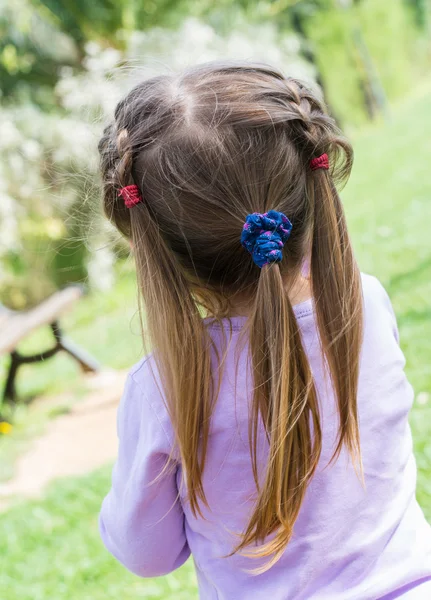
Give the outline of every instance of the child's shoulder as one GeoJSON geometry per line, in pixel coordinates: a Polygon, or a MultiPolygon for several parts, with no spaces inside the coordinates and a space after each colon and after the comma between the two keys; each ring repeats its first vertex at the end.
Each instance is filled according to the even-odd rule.
{"type": "Polygon", "coordinates": [[[133,379],[138,384],[147,379],[152,377],[156,369],[155,359],[154,358],[153,353],[149,353],[142,358],[133,365],[129,370],[129,377],[133,379]]]}
{"type": "Polygon", "coordinates": [[[378,278],[372,275],[362,272],[361,274],[362,285],[364,296],[368,296],[369,295],[374,296],[377,298],[381,298],[387,296],[386,290],[378,278]]]}
{"type": "Polygon", "coordinates": [[[141,415],[144,410],[146,418],[155,417],[161,426],[165,429],[170,429],[169,423],[170,423],[166,406],[166,401],[164,396],[161,376],[153,353],[149,353],[129,369],[126,387],[129,390],[128,395],[135,397],[135,404],[139,404],[141,415]]]}
{"type": "Polygon", "coordinates": [[[162,383],[158,367],[153,353],[150,353],[137,362],[129,369],[128,378],[136,389],[140,390],[141,395],[145,397],[146,402],[153,406],[163,403],[162,383]]]}
{"type": "Polygon", "coordinates": [[[398,331],[395,314],[388,293],[377,277],[367,274],[361,273],[362,284],[362,288],[365,316],[366,321],[372,322],[374,326],[383,330],[389,327],[398,342],[399,340],[398,331]]]}
{"type": "Polygon", "coordinates": [[[372,275],[364,273],[361,273],[362,289],[363,296],[365,304],[383,305],[387,308],[391,308],[391,302],[386,290],[378,278],[372,275]]]}

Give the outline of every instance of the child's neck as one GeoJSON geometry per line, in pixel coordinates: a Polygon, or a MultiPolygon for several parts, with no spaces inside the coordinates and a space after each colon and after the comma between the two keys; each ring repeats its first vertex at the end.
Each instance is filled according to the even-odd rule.
{"type": "Polygon", "coordinates": [[[292,306],[299,304],[306,301],[310,299],[312,295],[311,292],[311,288],[309,279],[301,276],[295,283],[292,287],[292,290],[289,290],[288,293],[292,306]]]}
{"type": "MultiPolygon", "coordinates": [[[[287,290],[286,291],[293,306],[301,303],[311,298],[311,289],[309,279],[300,276],[294,281],[292,285],[286,286],[287,290]]],[[[230,316],[248,316],[250,312],[250,305],[249,298],[241,297],[237,297],[230,302],[232,307],[230,316]]]]}

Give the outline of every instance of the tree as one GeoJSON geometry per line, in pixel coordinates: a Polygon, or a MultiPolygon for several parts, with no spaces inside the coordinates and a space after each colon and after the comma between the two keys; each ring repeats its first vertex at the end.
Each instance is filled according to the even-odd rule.
{"type": "Polygon", "coordinates": [[[33,10],[28,0],[5,0],[0,9],[0,90],[3,98],[28,99],[40,104],[51,104],[54,100],[50,91],[56,82],[60,65],[66,66],[75,64],[77,56],[74,45],[69,39],[33,10]],[[50,43],[46,44],[48,38],[50,43]]]}

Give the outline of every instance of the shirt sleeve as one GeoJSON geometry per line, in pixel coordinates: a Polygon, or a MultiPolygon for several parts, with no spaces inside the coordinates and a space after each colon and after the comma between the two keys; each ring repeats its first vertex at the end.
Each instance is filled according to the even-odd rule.
{"type": "Polygon", "coordinates": [[[103,502],[99,518],[99,527],[102,540],[109,552],[129,570],[141,577],[153,577],[166,574],[176,569],[186,561],[190,554],[184,528],[184,515],[179,498],[176,480],[177,466],[169,457],[169,441],[155,412],[131,374],[127,380],[118,411],[117,426],[119,441],[118,457],[113,470],[111,489],[103,502]]]}

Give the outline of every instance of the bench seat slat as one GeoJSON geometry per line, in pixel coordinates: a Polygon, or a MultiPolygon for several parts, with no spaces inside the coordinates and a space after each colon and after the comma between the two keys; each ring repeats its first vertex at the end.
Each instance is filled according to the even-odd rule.
{"type": "Polygon", "coordinates": [[[5,311],[0,313],[0,355],[12,352],[21,340],[28,336],[33,330],[41,326],[50,324],[58,318],[63,312],[77,301],[82,296],[83,292],[79,286],[71,286],[57,292],[37,306],[27,311],[23,312],[5,311]]]}

